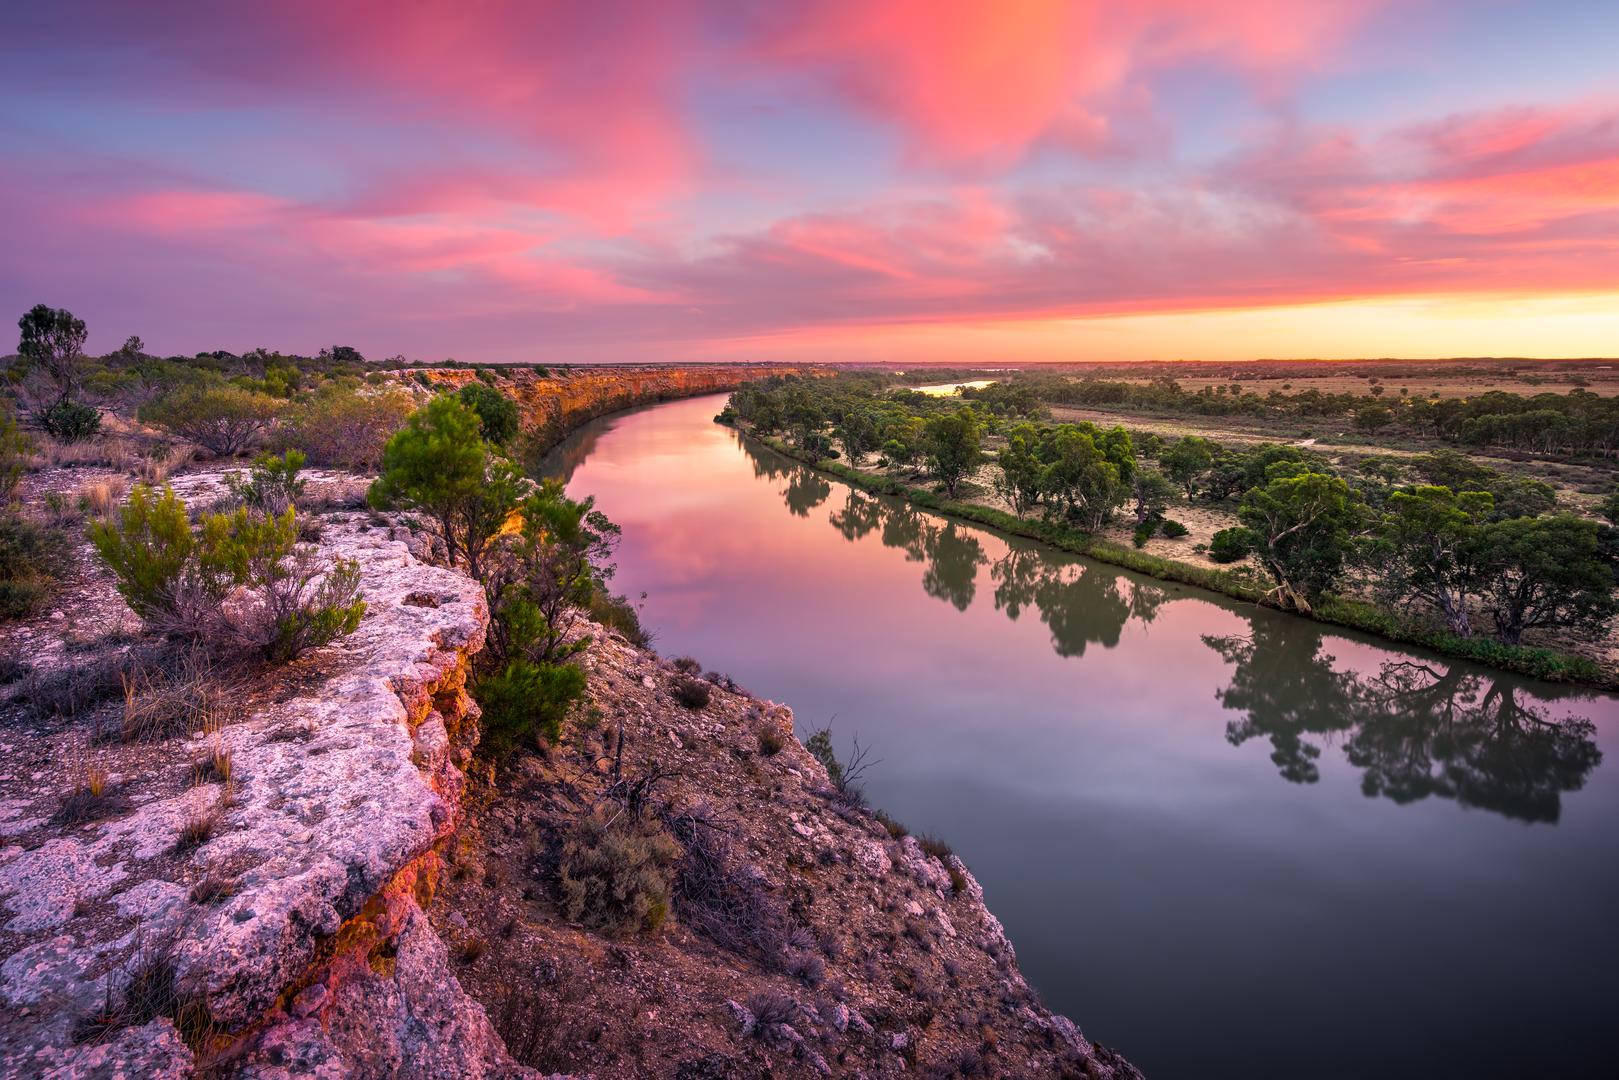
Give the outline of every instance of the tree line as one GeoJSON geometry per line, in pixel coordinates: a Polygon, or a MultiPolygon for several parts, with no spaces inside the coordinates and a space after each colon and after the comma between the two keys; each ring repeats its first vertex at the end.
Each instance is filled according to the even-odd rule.
{"type": "Polygon", "coordinates": [[[781,434],[810,458],[844,457],[855,467],[874,454],[878,465],[928,475],[953,499],[986,463],[984,481],[1012,511],[1094,534],[1128,511],[1140,546],[1158,528],[1173,536],[1185,530],[1165,514],[1177,498],[1226,509],[1237,522],[1213,536],[1208,552],[1217,562],[1257,564],[1270,582],[1269,601],[1282,608],[1310,614],[1325,598],[1360,593],[1393,617],[1431,620],[1459,639],[1475,638],[1481,611],[1494,638],[1518,646],[1527,631],[1546,627],[1599,634],[1618,609],[1614,595],[1619,559],[1619,491],[1604,502],[1605,522],[1560,508],[1553,489],[1537,480],[1508,476],[1447,449],[1410,459],[1370,458],[1346,472],[1305,448],[1280,443],[1238,448],[1193,435],[1168,442],[1116,426],[1042,421],[1022,387],[1002,396],[981,391],[963,401],[889,389],[879,376],[854,376],[817,380],[785,378],[745,387],[733,394],[720,420],[743,423],[762,434],[781,434]]]}
{"type": "Polygon", "coordinates": [[[962,395],[998,415],[1035,415],[1045,404],[1161,412],[1175,415],[1229,417],[1352,418],[1360,429],[1371,431],[1394,428],[1463,445],[1547,454],[1619,456],[1619,397],[1605,397],[1579,387],[1565,394],[1541,393],[1528,396],[1497,390],[1466,398],[1411,395],[1403,388],[1392,394],[1377,378],[1370,379],[1366,394],[1333,393],[1311,388],[1292,394],[1273,389],[1262,395],[1233,382],[1190,390],[1168,376],[1143,383],[1023,372],[985,387],[966,388],[962,395]]]}

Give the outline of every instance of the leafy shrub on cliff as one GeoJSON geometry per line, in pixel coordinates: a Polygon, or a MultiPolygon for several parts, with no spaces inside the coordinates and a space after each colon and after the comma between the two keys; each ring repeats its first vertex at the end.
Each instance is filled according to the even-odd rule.
{"type": "Polygon", "coordinates": [[[508,396],[481,381],[464,386],[458,394],[459,400],[477,414],[480,421],[482,437],[494,446],[508,446],[518,433],[519,417],[516,403],[508,396]]]}
{"type": "Polygon", "coordinates": [[[411,415],[405,426],[388,440],[383,453],[382,472],[367,496],[376,510],[399,506],[419,511],[433,520],[451,566],[463,566],[473,578],[483,580],[483,558],[496,536],[518,509],[524,481],[516,465],[492,454],[482,437],[479,415],[453,397],[439,396],[411,415]]]}
{"type": "Polygon", "coordinates": [[[559,891],[564,913],[569,920],[617,936],[655,930],[664,922],[669,910],[675,863],[680,855],[680,847],[657,824],[623,816],[611,824],[594,815],[581,820],[563,842],[559,865],[559,891]]]}
{"type": "Polygon", "coordinates": [[[587,609],[593,621],[610,630],[617,632],[628,642],[644,649],[652,644],[653,635],[642,626],[637,608],[627,597],[610,595],[603,587],[593,591],[587,603],[587,609]]]}
{"type": "Polygon", "coordinates": [[[141,409],[139,415],[142,421],[154,424],[199,445],[218,457],[231,457],[251,447],[279,416],[283,403],[268,395],[228,384],[183,386],[141,409]]]}
{"type": "Polygon", "coordinates": [[[370,471],[380,468],[386,443],[403,427],[415,407],[411,394],[398,387],[357,386],[341,379],[325,383],[312,397],[293,408],[276,439],[279,444],[301,450],[312,465],[370,471]]]}
{"type": "Polygon", "coordinates": [[[568,711],[583,695],[586,679],[582,670],[573,664],[536,663],[517,657],[499,670],[479,677],[472,687],[472,693],[482,710],[483,746],[487,752],[499,755],[524,745],[532,746],[537,736],[553,742],[557,740],[568,711]]]}
{"type": "Polygon", "coordinates": [[[296,512],[290,505],[280,516],[252,513],[245,506],[230,514],[210,514],[193,528],[184,502],[166,486],[160,494],[146,485],[136,485],[116,520],[91,524],[89,537],[130,607],[154,629],[213,647],[255,650],[273,661],[284,661],[354,631],[366,608],[358,589],[358,565],[344,559],[327,566],[310,547],[299,545],[296,512]]]}

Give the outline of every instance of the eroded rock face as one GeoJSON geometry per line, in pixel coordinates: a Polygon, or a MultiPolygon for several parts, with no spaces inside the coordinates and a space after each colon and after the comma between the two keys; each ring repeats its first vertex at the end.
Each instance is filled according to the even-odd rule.
{"type": "MultiPolygon", "coordinates": [[[[481,1007],[462,993],[421,913],[439,873],[435,847],[457,827],[465,764],[476,735],[476,707],[464,691],[469,658],[481,648],[488,618],[481,589],[458,573],[424,565],[399,541],[355,519],[325,527],[323,551],[359,561],[367,613],[355,635],[286,669],[284,692],[218,732],[171,749],[176,770],[207,748],[224,749],[231,761],[231,796],[210,839],[180,853],[175,839],[187,820],[219,801],[220,782],[138,797],[123,815],[48,835],[52,793],[11,808],[15,824],[0,855],[0,1013],[0,1076],[188,1076],[201,1062],[263,1076],[516,1076],[481,1007]],[[126,985],[133,967],[160,952],[177,991],[205,1009],[214,1033],[187,1045],[168,1016],[86,1038],[81,1022],[126,985]],[[220,896],[197,892],[204,880],[229,882],[220,896]]],[[[188,498],[207,494],[210,477],[185,477],[188,498]]]]}

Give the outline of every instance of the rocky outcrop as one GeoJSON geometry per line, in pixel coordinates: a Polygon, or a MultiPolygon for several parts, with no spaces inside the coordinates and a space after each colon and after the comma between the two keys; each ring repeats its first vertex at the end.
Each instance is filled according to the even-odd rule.
{"type": "MultiPolygon", "coordinates": [[[[590,419],[647,404],[733,390],[749,381],[776,375],[822,374],[830,370],[811,366],[699,364],[695,365],[631,365],[579,368],[544,374],[529,368],[495,368],[496,386],[519,402],[522,426],[536,452],[548,451],[569,432],[590,419]]],[[[479,377],[469,369],[437,368],[400,372],[402,377],[439,386],[459,388],[479,377]]]]}
{"type": "MultiPolygon", "coordinates": [[[[245,687],[238,718],[179,746],[114,763],[109,785],[127,794],[128,812],[72,829],[52,824],[66,776],[48,760],[78,738],[77,732],[5,730],[5,760],[43,763],[33,774],[14,766],[7,774],[0,870],[0,1012],[0,1076],[188,1076],[203,1065],[261,1076],[500,1076],[517,1074],[480,1007],[462,993],[423,914],[439,876],[438,846],[455,831],[461,815],[464,766],[476,737],[476,707],[464,692],[469,658],[481,648],[488,618],[481,589],[459,574],[422,564],[399,541],[356,516],[326,524],[323,550],[359,561],[368,612],[355,635],[286,669],[272,687],[245,687]],[[194,760],[219,753],[229,759],[228,778],[193,784],[194,760]],[[189,823],[217,814],[210,836],[179,841],[189,823]]],[[[189,476],[182,485],[196,499],[211,481],[189,476]]]]}

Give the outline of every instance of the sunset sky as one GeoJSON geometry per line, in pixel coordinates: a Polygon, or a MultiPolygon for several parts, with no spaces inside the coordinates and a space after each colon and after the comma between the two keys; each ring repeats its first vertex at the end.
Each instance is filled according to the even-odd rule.
{"type": "Polygon", "coordinates": [[[64,305],[88,320],[95,352],[139,333],[154,352],[354,345],[370,357],[557,362],[772,359],[997,361],[1286,357],[1619,354],[1619,3],[1614,0],[1135,0],[1131,3],[921,0],[365,3],[11,3],[0,14],[0,311],[64,305]]]}

